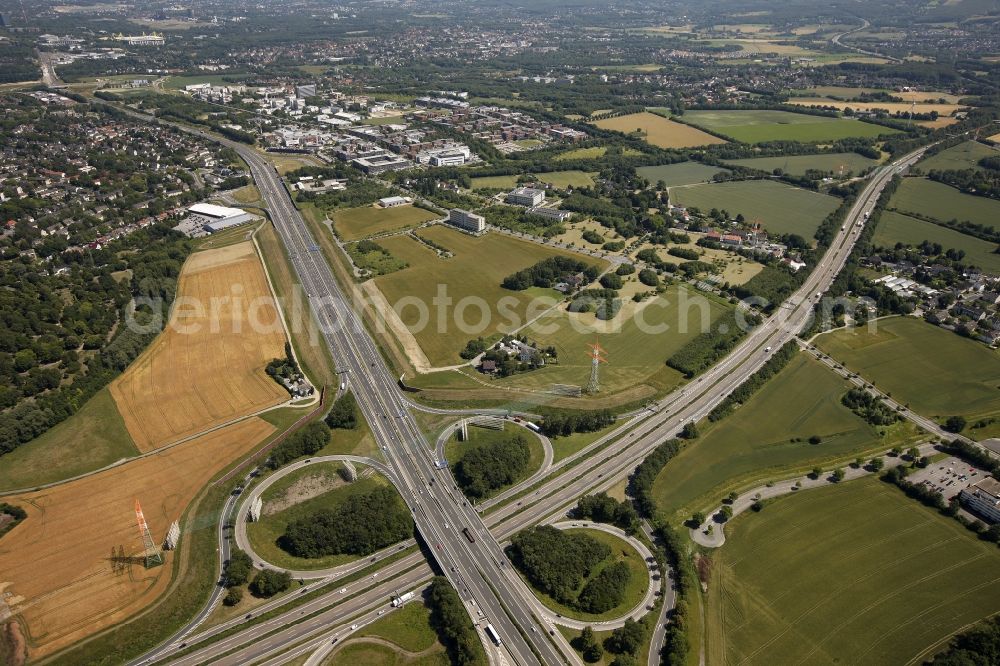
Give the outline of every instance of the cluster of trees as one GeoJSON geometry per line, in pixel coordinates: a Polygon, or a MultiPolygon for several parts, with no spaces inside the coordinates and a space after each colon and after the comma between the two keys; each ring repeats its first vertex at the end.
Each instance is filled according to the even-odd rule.
{"type": "Polygon", "coordinates": [[[585,496],[580,499],[574,511],[574,516],[603,523],[614,524],[632,535],[639,529],[639,515],[628,501],[619,501],[610,497],[605,492],[585,496]]]}
{"type": "Polygon", "coordinates": [[[701,255],[693,249],[680,247],[670,247],[667,251],[669,255],[690,261],[698,261],[701,255]]]}
{"type": "Polygon", "coordinates": [[[708,415],[709,420],[713,422],[720,420],[729,414],[739,405],[743,404],[771,378],[778,374],[797,353],[797,344],[790,341],[777,350],[772,356],[762,367],[728,395],[708,415]]]}
{"type": "MultiPolygon", "coordinates": [[[[737,319],[735,310],[729,310],[708,330],[700,334],[685,345],[668,359],[666,364],[682,373],[688,378],[692,378],[713,364],[732,349],[745,333],[737,319]]],[[[754,325],[758,323],[755,316],[748,314],[745,319],[748,324],[754,325]]]]}
{"type": "Polygon", "coordinates": [[[382,198],[400,194],[395,190],[386,186],[375,179],[353,181],[344,189],[318,193],[300,192],[297,196],[299,201],[311,202],[322,209],[328,211],[340,208],[351,208],[369,205],[382,198]]]}
{"type": "Polygon", "coordinates": [[[685,541],[672,527],[664,523],[657,530],[669,563],[675,572],[676,602],[671,622],[667,626],[663,649],[661,655],[663,664],[686,664],[689,650],[688,631],[691,613],[688,600],[691,596],[697,583],[697,575],[687,552],[685,541]]]}
{"type": "MultiPolygon", "coordinates": [[[[989,168],[985,170],[969,168],[958,170],[932,170],[927,174],[930,179],[946,184],[968,194],[992,198],[1000,198],[1000,169],[989,168]]],[[[994,164],[997,158],[984,158],[980,163],[994,164]]]]}
{"type": "Polygon", "coordinates": [[[268,598],[286,590],[290,587],[292,580],[290,573],[271,569],[264,569],[257,573],[249,587],[252,594],[257,597],[268,598]]]}
{"type": "Polygon", "coordinates": [[[608,410],[599,410],[581,411],[541,410],[542,421],[540,427],[543,434],[551,437],[566,436],[579,432],[594,432],[610,425],[615,422],[615,416],[608,410]]]}
{"type": "Polygon", "coordinates": [[[515,564],[536,588],[560,602],[573,607],[577,607],[576,591],[597,565],[613,554],[609,546],[585,534],[565,532],[548,525],[529,528],[516,534],[512,539],[508,552],[515,564]]]}
{"type": "Polygon", "coordinates": [[[451,663],[457,666],[485,666],[488,662],[475,628],[459,595],[444,576],[436,576],[431,583],[427,597],[427,604],[430,609],[430,623],[436,631],[440,642],[445,646],[451,663]]]}
{"type": "Polygon", "coordinates": [[[584,661],[588,663],[595,663],[602,659],[605,651],[617,655],[610,663],[610,666],[638,666],[637,656],[640,649],[645,642],[647,629],[644,621],[637,622],[628,617],[623,626],[613,631],[603,644],[599,643],[591,627],[585,627],[579,636],[570,643],[582,653],[584,661]]]}
{"type": "Polygon", "coordinates": [[[269,362],[264,371],[277,382],[281,379],[293,379],[301,374],[298,366],[292,354],[290,343],[286,341],[285,346],[285,354],[284,358],[276,358],[269,362]]]}
{"type": "Polygon", "coordinates": [[[356,428],[358,424],[358,409],[355,397],[351,391],[347,391],[335,401],[324,420],[325,424],[331,429],[348,429],[352,430],[356,428]]]}
{"type": "Polygon", "coordinates": [[[376,275],[385,275],[408,267],[408,263],[393,256],[390,252],[374,241],[365,239],[353,244],[347,245],[345,249],[353,262],[358,268],[369,271],[376,275]]]}
{"type": "Polygon", "coordinates": [[[546,238],[552,237],[565,232],[565,226],[557,220],[530,213],[528,210],[509,206],[490,206],[480,211],[489,224],[499,227],[546,238]]]}
{"type": "Polygon", "coordinates": [[[585,585],[578,596],[574,605],[577,609],[587,612],[596,614],[603,613],[616,607],[624,601],[626,589],[631,575],[629,566],[624,562],[615,562],[605,567],[585,585]]]}
{"type": "Polygon", "coordinates": [[[43,275],[26,261],[4,261],[0,270],[0,334],[0,411],[0,446],[0,456],[33,439],[75,413],[91,397],[113,379],[146,348],[162,328],[176,291],[176,280],[192,244],[164,226],[158,225],[139,231],[94,253],[64,253],[71,270],[66,275],[43,275]],[[150,300],[136,310],[134,320],[139,326],[123,326],[125,307],[137,296],[150,300]],[[132,279],[118,283],[110,274],[131,268],[132,279]]]}
{"type": "Polygon", "coordinates": [[[491,492],[514,482],[527,468],[530,457],[530,448],[522,436],[516,435],[508,439],[485,444],[467,452],[455,467],[455,478],[466,494],[473,498],[482,498],[491,492]]]}
{"type": "Polygon", "coordinates": [[[782,266],[765,265],[763,269],[744,284],[731,287],[730,291],[739,298],[747,298],[752,296],[764,300],[759,307],[766,312],[771,312],[795,291],[803,282],[808,273],[805,269],[795,272],[782,266]]]}
{"type": "Polygon", "coordinates": [[[500,285],[504,288],[515,291],[521,291],[533,286],[547,288],[551,287],[562,279],[579,273],[583,274],[588,281],[595,279],[600,271],[597,267],[580,260],[563,256],[556,256],[545,259],[530,267],[507,276],[500,285]]]}
{"type": "Polygon", "coordinates": [[[335,508],[322,510],[289,523],[284,534],[277,540],[280,547],[294,556],[306,558],[315,558],[338,554],[365,555],[412,536],[414,524],[407,508],[393,488],[379,487],[367,492],[351,495],[335,508]]]}
{"type": "Polygon", "coordinates": [[[678,269],[677,265],[671,262],[667,262],[660,258],[656,250],[652,248],[646,248],[639,251],[635,258],[648,264],[658,271],[670,273],[675,273],[678,269]]]}
{"type": "Polygon", "coordinates": [[[862,389],[852,388],[842,398],[841,403],[872,425],[881,426],[890,425],[902,419],[896,412],[881,400],[862,389]]]}
{"type": "Polygon", "coordinates": [[[27,511],[18,506],[7,503],[0,503],[0,515],[5,515],[9,516],[13,519],[0,528],[0,537],[7,533],[23,520],[27,518],[27,511]]]}
{"type": "Polygon", "coordinates": [[[970,629],[954,637],[945,651],[932,658],[928,663],[934,666],[984,666],[1000,663],[1000,616],[995,616],[976,624],[970,629]]]}
{"type": "Polygon", "coordinates": [[[652,518],[656,509],[655,501],[652,495],[653,484],[656,478],[665,465],[679,452],[681,443],[677,438],[665,442],[657,447],[636,469],[629,481],[629,494],[634,498],[640,514],[652,518]]]}
{"type": "MultiPolygon", "coordinates": [[[[594,312],[597,319],[604,321],[613,319],[621,309],[621,300],[617,288],[583,289],[575,294],[568,308],[572,312],[594,312]]],[[[602,277],[602,285],[611,284],[621,286],[621,278],[616,275],[609,274],[602,277]]]]}
{"type": "Polygon", "coordinates": [[[605,241],[604,237],[599,233],[590,229],[586,229],[582,234],[582,238],[586,241],[593,244],[603,244],[605,241]]]}
{"type": "Polygon", "coordinates": [[[314,454],[326,446],[330,440],[330,429],[323,421],[315,421],[290,434],[279,444],[272,449],[267,461],[267,466],[274,470],[299,457],[314,454]]]}

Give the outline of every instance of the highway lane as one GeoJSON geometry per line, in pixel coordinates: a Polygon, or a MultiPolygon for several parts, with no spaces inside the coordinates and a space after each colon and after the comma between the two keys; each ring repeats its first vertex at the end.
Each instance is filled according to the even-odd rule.
{"type": "MultiPolygon", "coordinates": [[[[719,379],[732,370],[739,360],[745,360],[748,358],[756,363],[759,363],[766,359],[766,354],[760,354],[759,351],[748,357],[745,355],[749,352],[754,352],[752,345],[759,345],[771,338],[752,334],[743,345],[743,347],[738,349],[720,364],[718,368],[702,377],[699,383],[703,386],[712,386],[714,380],[719,379]]],[[[649,420],[657,425],[667,420],[668,427],[672,422],[675,415],[680,414],[678,418],[678,423],[690,417],[695,417],[699,416],[698,411],[703,405],[696,401],[688,403],[696,409],[682,412],[677,410],[671,415],[671,408],[677,406],[685,400],[685,390],[681,390],[679,394],[676,392],[659,403],[653,408],[659,413],[655,419],[649,420]]],[[[838,241],[834,243],[834,246],[814,272],[814,278],[797,294],[799,306],[808,298],[809,290],[818,286],[821,281],[828,283],[835,271],[832,274],[829,270],[823,271],[827,267],[838,270],[843,261],[832,261],[836,256],[838,243],[842,247],[848,236],[842,233],[838,236],[838,241]],[[810,284],[813,282],[817,284],[810,284]]],[[[418,476],[422,483],[424,479],[434,474],[433,469],[429,468],[425,465],[421,471],[418,466],[415,476],[410,476],[408,479],[410,488],[416,488],[420,485],[415,482],[418,476]]],[[[630,463],[633,464],[639,460],[639,456],[643,455],[648,450],[640,446],[629,446],[630,457],[630,463]]],[[[294,255],[297,252],[305,252],[311,254],[315,252],[301,241],[296,245],[294,241],[288,244],[289,249],[294,255]]],[[[369,344],[369,348],[365,350],[373,365],[381,365],[381,359],[369,344]]],[[[276,187],[270,191],[271,198],[280,198],[283,196],[287,201],[287,194],[281,186],[280,192],[276,187]]],[[[777,329],[782,318],[779,316],[786,308],[782,308],[776,315],[772,316],[773,321],[770,326],[777,329]]],[[[270,169],[256,153],[252,153],[253,157],[260,161],[257,165],[257,171],[270,169]]],[[[873,203],[874,197],[867,197],[867,200],[864,195],[859,200],[859,204],[856,208],[863,205],[869,206],[873,203]]],[[[306,275],[299,274],[304,285],[314,284],[316,280],[309,280],[308,271],[304,271],[306,275]]],[[[671,434],[668,432],[663,434],[662,429],[651,433],[647,438],[659,438],[671,434]]],[[[386,398],[395,394],[394,380],[387,392],[381,395],[382,398],[386,398]]],[[[377,383],[372,381],[370,388],[377,388],[380,384],[382,389],[386,389],[386,382],[383,380],[377,383]]],[[[386,400],[381,400],[380,404],[370,403],[368,408],[379,407],[387,407],[386,400]]],[[[572,490],[570,489],[559,495],[556,499],[560,501],[566,499],[572,490]]],[[[785,307],[796,308],[796,299],[794,296],[785,307]]],[[[427,455],[427,450],[424,446],[419,452],[415,452],[418,459],[421,454],[427,455]]],[[[587,483],[593,483],[592,473],[588,478],[581,480],[587,483]]],[[[571,489],[574,489],[583,485],[579,482],[570,486],[571,489]]],[[[545,501],[544,506],[551,506],[553,502],[545,501]]],[[[757,330],[764,330],[768,327],[766,324],[757,330]]],[[[396,404],[402,407],[402,401],[397,401],[396,404]]],[[[440,498],[436,498],[436,503],[440,504],[440,498]]],[[[603,474],[598,473],[597,478],[599,479],[603,474]]],[[[421,487],[419,495],[424,495],[421,487]]],[[[247,147],[242,147],[244,151],[248,151],[247,147]]],[[[846,252],[842,258],[846,260],[846,252]]],[[[873,194],[877,198],[877,191],[873,194]]],[[[853,214],[852,219],[858,217],[853,214]]],[[[298,211],[293,211],[296,216],[298,211]]],[[[383,432],[383,437],[388,433],[383,432]]],[[[299,218],[299,224],[301,224],[301,218],[299,218]]],[[[720,395],[726,394],[720,391],[720,395]]],[[[607,464],[601,461],[601,465],[607,464]]],[[[412,424],[408,427],[413,428],[412,424]]],[[[481,591],[482,586],[478,587],[481,591]]],[[[593,472],[596,473],[596,467],[593,472]]],[[[380,414],[384,415],[385,411],[380,414]]],[[[884,182],[880,184],[884,186],[884,182]]],[[[492,553],[496,553],[495,549],[492,553]]]]}
{"type": "Polygon", "coordinates": [[[411,413],[397,396],[396,383],[353,309],[342,293],[319,249],[270,165],[254,150],[240,145],[241,154],[249,164],[254,177],[312,305],[325,338],[341,371],[347,371],[360,407],[403,487],[404,495],[410,494],[415,521],[445,573],[468,602],[474,600],[489,612],[516,664],[578,662],[565,640],[558,650],[546,639],[531,641],[541,657],[540,661],[514,623],[526,631],[541,623],[532,613],[526,596],[532,594],[521,581],[509,586],[490,586],[490,563],[501,569],[506,566],[502,553],[474,510],[452,493],[452,484],[435,484],[434,463],[430,450],[411,413]],[[461,528],[480,536],[470,541],[461,537],[461,528]]]}

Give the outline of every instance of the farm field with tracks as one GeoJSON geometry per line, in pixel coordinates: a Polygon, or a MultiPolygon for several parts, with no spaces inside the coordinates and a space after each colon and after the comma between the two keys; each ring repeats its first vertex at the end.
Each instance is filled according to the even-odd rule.
{"type": "Polygon", "coordinates": [[[649,112],[637,113],[594,121],[594,125],[602,129],[618,131],[628,134],[639,130],[648,143],[661,148],[683,148],[726,143],[726,141],[698,129],[649,112]]]}
{"type": "Polygon", "coordinates": [[[777,110],[745,110],[701,111],[696,110],[685,112],[684,122],[719,133],[745,143],[758,143],[782,140],[809,142],[834,141],[840,139],[855,137],[872,137],[884,134],[896,134],[897,130],[851,119],[803,114],[777,110]]]}

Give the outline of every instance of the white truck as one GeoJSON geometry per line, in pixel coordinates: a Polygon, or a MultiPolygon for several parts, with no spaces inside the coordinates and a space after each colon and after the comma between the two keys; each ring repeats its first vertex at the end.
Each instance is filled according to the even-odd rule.
{"type": "Polygon", "coordinates": [[[397,608],[400,607],[408,601],[414,598],[414,593],[411,591],[395,597],[392,601],[392,606],[397,608]]]}

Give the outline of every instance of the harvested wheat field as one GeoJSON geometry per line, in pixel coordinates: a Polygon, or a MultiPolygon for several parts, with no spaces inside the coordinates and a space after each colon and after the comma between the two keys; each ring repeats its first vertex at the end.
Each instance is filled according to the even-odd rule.
{"type": "Polygon", "coordinates": [[[273,426],[258,418],[251,418],[141,459],[55,488],[4,499],[27,510],[28,518],[0,540],[0,589],[12,595],[5,600],[12,612],[22,620],[31,660],[51,653],[135,614],[162,593],[170,582],[173,553],[165,553],[164,565],[147,570],[134,559],[143,552],[134,509],[135,499],[140,501],[154,541],[161,544],[171,522],[180,518],[190,502],[213,476],[233,461],[250,452],[275,430],[273,426]],[[111,553],[120,546],[131,564],[112,560],[111,553]]]}
{"type": "Polygon", "coordinates": [[[194,254],[185,263],[178,284],[178,297],[168,325],[155,341],[109,388],[129,432],[141,452],[149,451],[285,401],[289,397],[285,389],[265,374],[264,368],[270,360],[284,355],[285,334],[261,264],[250,241],[194,254]]]}

